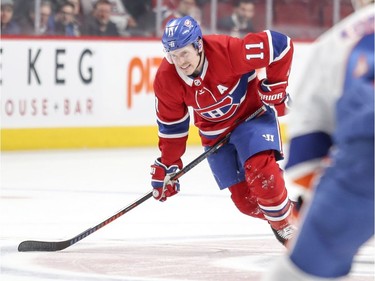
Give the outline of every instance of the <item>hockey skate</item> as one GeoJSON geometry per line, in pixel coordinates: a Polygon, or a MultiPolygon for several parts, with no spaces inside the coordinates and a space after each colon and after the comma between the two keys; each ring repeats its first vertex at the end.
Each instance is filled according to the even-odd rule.
{"type": "Polygon", "coordinates": [[[274,234],[276,238],[279,242],[285,246],[286,246],[287,242],[293,238],[296,231],[297,231],[297,227],[295,226],[296,220],[296,213],[298,213],[298,207],[299,205],[292,201],[291,204],[290,215],[289,213],[288,217],[281,221],[275,222],[269,222],[269,223],[274,234]]]}
{"type": "Polygon", "coordinates": [[[284,227],[284,228],[277,230],[271,226],[271,228],[276,238],[279,242],[285,246],[286,246],[287,242],[292,239],[297,229],[294,225],[290,224],[289,224],[284,227]]]}

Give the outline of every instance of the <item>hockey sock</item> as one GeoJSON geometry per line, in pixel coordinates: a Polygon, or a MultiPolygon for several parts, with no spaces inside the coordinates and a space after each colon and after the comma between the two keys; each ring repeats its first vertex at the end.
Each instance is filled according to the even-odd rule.
{"type": "Polygon", "coordinates": [[[259,207],[255,196],[251,191],[246,182],[241,182],[229,187],[229,189],[231,193],[231,198],[234,203],[239,210],[243,213],[250,216],[262,219],[265,219],[263,213],[259,207]]]}
{"type": "Polygon", "coordinates": [[[269,222],[273,228],[278,229],[285,227],[288,223],[287,219],[290,213],[291,205],[289,200],[282,173],[276,161],[273,151],[270,150],[261,152],[249,158],[245,163],[245,171],[246,181],[248,185],[252,190],[257,199],[258,204],[264,215],[264,216],[269,222]]]}

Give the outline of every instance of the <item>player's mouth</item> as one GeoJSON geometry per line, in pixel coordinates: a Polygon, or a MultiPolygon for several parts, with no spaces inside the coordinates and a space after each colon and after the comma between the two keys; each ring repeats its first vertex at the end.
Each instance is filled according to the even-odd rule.
{"type": "Polygon", "coordinates": [[[185,71],[192,65],[189,64],[185,66],[181,66],[180,68],[185,71]]]}
{"type": "Polygon", "coordinates": [[[194,70],[193,66],[191,64],[187,64],[189,65],[181,66],[180,69],[187,75],[191,75],[191,74],[194,70]]]}

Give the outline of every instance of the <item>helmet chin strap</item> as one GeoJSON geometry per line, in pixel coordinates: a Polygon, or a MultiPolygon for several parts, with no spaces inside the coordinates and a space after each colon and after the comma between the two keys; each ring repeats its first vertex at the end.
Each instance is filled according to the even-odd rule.
{"type": "Polygon", "coordinates": [[[193,72],[191,76],[195,78],[196,77],[200,75],[201,72],[202,71],[197,69],[199,68],[202,61],[203,54],[203,50],[199,52],[198,50],[199,57],[199,61],[198,64],[196,68],[193,72]]]}

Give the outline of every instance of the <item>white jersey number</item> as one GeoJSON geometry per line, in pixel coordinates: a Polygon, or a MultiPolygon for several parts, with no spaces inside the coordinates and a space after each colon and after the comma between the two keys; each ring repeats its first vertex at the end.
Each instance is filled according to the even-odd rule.
{"type": "Polygon", "coordinates": [[[252,49],[259,49],[259,52],[257,53],[251,54],[247,54],[246,57],[247,60],[250,60],[255,58],[262,59],[264,58],[264,52],[262,51],[260,51],[264,49],[263,41],[258,44],[246,44],[245,47],[247,50],[251,50],[251,52],[255,51],[252,49]]]}

